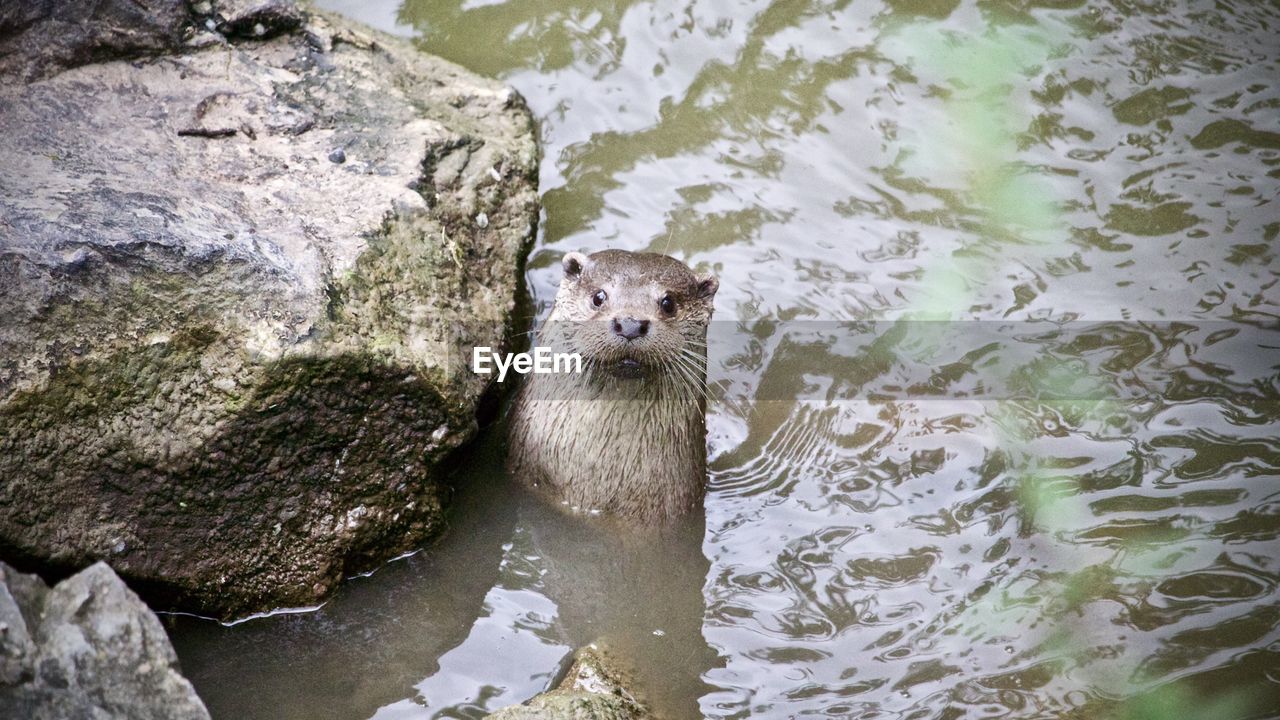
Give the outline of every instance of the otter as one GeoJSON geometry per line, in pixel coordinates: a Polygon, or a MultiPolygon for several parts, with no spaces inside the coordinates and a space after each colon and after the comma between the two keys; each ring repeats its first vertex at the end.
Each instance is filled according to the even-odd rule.
{"type": "Polygon", "coordinates": [[[530,374],[517,396],[510,416],[508,469],[519,481],[546,489],[566,503],[580,509],[648,521],[674,518],[700,506],[705,490],[706,335],[719,282],[713,274],[699,275],[679,260],[662,254],[606,250],[588,255],[573,251],[562,257],[563,276],[550,315],[539,330],[538,343],[559,352],[578,352],[584,361],[581,374],[530,374]]]}

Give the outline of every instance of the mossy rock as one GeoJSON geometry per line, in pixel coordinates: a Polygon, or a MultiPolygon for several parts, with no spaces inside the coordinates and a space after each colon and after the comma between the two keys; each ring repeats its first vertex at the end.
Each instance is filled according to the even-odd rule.
{"type": "Polygon", "coordinates": [[[609,655],[596,646],[589,646],[578,651],[574,663],[558,687],[536,696],[525,703],[509,706],[489,715],[490,720],[648,720],[652,717],[646,707],[637,698],[628,675],[609,655]]]}
{"type": "MultiPolygon", "coordinates": [[[[0,197],[0,557],[30,569],[70,572],[105,559],[154,605],[228,618],[275,607],[314,604],[347,577],[423,543],[443,523],[442,459],[473,436],[490,379],[470,373],[466,362],[474,345],[505,345],[523,261],[536,230],[538,152],[532,119],[520,95],[389,36],[278,0],[261,4],[272,22],[221,14],[222,3],[147,0],[188,24],[178,33],[170,21],[150,40],[133,31],[111,61],[111,32],[96,33],[92,54],[68,54],[0,81],[0,156],[7,158],[6,191],[0,197]]],[[[53,32],[56,14],[23,26],[27,35],[53,32]]],[[[8,44],[38,54],[38,37],[8,44]]]]}

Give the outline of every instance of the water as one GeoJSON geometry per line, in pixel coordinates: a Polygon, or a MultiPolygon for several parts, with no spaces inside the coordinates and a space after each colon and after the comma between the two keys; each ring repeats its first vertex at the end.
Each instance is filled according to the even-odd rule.
{"type": "Polygon", "coordinates": [[[705,514],[661,533],[632,534],[599,518],[561,518],[502,479],[500,437],[491,433],[464,463],[451,531],[430,550],[348,583],[323,610],[223,626],[175,618],[179,657],[217,717],[470,717],[537,692],[555,679],[572,647],[602,637],[635,669],[642,691],[671,717],[1034,718],[1280,718],[1280,350],[1277,246],[1280,229],[1280,7],[1273,3],[894,0],[887,2],[351,2],[323,2],[520,89],[542,125],[544,225],[528,271],[536,305],[550,302],[561,252],[612,247],[666,251],[721,275],[711,352],[710,485],[705,514]]]}

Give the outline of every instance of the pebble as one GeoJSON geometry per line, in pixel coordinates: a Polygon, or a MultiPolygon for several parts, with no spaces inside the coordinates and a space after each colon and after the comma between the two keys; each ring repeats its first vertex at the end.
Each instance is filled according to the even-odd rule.
{"type": "Polygon", "coordinates": [[[329,160],[337,164],[341,164],[345,163],[346,159],[345,151],[341,148],[339,148],[332,151],[328,156],[329,160]]]}
{"type": "Polygon", "coordinates": [[[489,221],[486,213],[482,212],[475,217],[476,224],[479,228],[483,229],[487,227],[489,223],[489,221]]]}

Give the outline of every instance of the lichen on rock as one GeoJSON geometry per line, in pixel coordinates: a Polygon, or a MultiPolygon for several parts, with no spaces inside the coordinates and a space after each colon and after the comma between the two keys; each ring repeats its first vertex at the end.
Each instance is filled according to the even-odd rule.
{"type": "MultiPolygon", "coordinates": [[[[156,605],[228,618],[273,607],[316,603],[345,577],[418,545],[440,526],[448,490],[441,482],[441,460],[476,432],[476,409],[489,384],[465,366],[472,345],[504,345],[524,257],[537,223],[537,145],[531,116],[518,94],[383,34],[284,2],[150,2],[160,17],[180,6],[185,25],[177,42],[171,24],[117,48],[123,60],[108,60],[111,35],[74,61],[0,62],[0,152],[8,166],[0,181],[0,556],[67,571],[104,558],[156,605]]],[[[40,56],[37,39],[0,37],[0,49],[40,56]]],[[[48,19],[8,25],[0,27],[40,33],[48,19]]],[[[107,16],[120,2],[95,4],[107,16]]]]}

